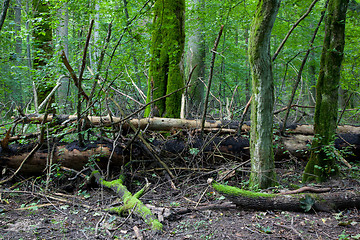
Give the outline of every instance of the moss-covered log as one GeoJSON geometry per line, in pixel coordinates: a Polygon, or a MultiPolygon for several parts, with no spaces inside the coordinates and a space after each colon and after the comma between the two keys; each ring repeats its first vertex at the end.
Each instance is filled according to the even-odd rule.
{"type": "Polygon", "coordinates": [[[332,211],[340,209],[353,208],[360,208],[360,192],[354,191],[333,192],[321,193],[303,193],[287,195],[260,193],[245,190],[230,186],[219,184],[214,181],[210,181],[213,188],[218,192],[236,204],[239,208],[262,210],[274,210],[297,211],[301,212],[306,210],[325,211],[332,211]]]}
{"type": "Polygon", "coordinates": [[[123,180],[121,175],[119,179],[111,181],[105,181],[101,176],[98,171],[93,171],[93,174],[98,184],[108,188],[112,190],[120,197],[124,204],[120,207],[113,207],[107,210],[111,212],[114,212],[118,214],[122,214],[126,212],[130,213],[131,212],[136,215],[140,217],[155,231],[161,231],[163,226],[150,210],[150,209],[145,206],[139,199],[144,192],[144,189],[141,190],[133,195],[128,190],[124,184],[123,186],[123,180]]]}

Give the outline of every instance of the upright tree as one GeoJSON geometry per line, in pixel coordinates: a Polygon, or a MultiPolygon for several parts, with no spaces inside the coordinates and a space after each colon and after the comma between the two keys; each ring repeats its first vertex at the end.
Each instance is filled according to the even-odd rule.
{"type": "Polygon", "coordinates": [[[190,2],[189,13],[190,17],[189,22],[189,28],[191,33],[189,34],[187,46],[187,65],[186,74],[192,73],[190,81],[191,86],[188,91],[187,108],[187,114],[195,113],[199,113],[202,109],[204,94],[204,84],[199,80],[204,79],[205,65],[205,52],[204,27],[203,12],[201,11],[204,7],[204,0],[191,0],[190,2]]]}
{"type": "Polygon", "coordinates": [[[251,139],[250,144],[251,163],[250,186],[260,188],[265,188],[273,185],[275,177],[274,164],[273,147],[272,143],[273,139],[273,114],[274,92],[272,66],[270,54],[270,43],[271,33],[280,5],[280,0],[259,0],[254,18],[252,22],[249,43],[248,55],[252,74],[252,91],[253,97],[251,111],[251,130],[250,135],[251,139]]]}
{"type": "MultiPolygon", "coordinates": [[[[67,2],[64,2],[60,7],[58,10],[58,14],[59,22],[57,29],[57,34],[59,45],[60,45],[59,50],[63,50],[67,58],[69,59],[69,46],[68,31],[69,17],[68,6],[67,2]]],[[[66,112],[69,110],[67,104],[69,85],[70,87],[69,79],[70,78],[66,76],[61,79],[61,85],[59,89],[58,90],[58,99],[59,105],[64,107],[63,111],[66,112]]]]}
{"type": "MultiPolygon", "coordinates": [[[[150,51],[152,56],[149,73],[147,97],[147,102],[151,101],[175,91],[184,86],[183,67],[183,58],[185,37],[184,26],[185,0],[156,0],[154,7],[154,14],[152,38],[150,51]]],[[[165,99],[156,102],[152,107],[148,107],[145,111],[145,116],[151,115],[169,117],[179,117],[181,108],[181,98],[182,92],[178,91],[165,99]]]]}
{"type": "Polygon", "coordinates": [[[325,25],[325,32],[323,48],[321,58],[319,75],[316,88],[317,89],[314,122],[314,128],[315,136],[311,148],[311,153],[309,161],[306,166],[303,177],[304,182],[314,180],[320,182],[324,181],[337,172],[334,154],[330,145],[334,139],[337,126],[338,96],[338,92],[340,80],[340,75],[341,65],[343,58],[343,52],[345,44],[345,29],[346,13],[349,0],[329,0],[327,17],[325,25]]]}
{"type": "MultiPolygon", "coordinates": [[[[33,0],[34,22],[33,39],[34,37],[34,49],[33,68],[38,71],[38,75],[40,79],[37,79],[35,83],[37,91],[38,99],[38,105],[42,102],[51,91],[54,86],[54,82],[52,81],[49,74],[50,70],[46,67],[49,61],[53,55],[54,50],[52,41],[53,39],[52,29],[50,19],[50,9],[49,2],[45,1],[37,0],[33,0]],[[39,74],[41,72],[44,74],[39,74]]],[[[54,102],[54,99],[51,100],[54,102]]]]}

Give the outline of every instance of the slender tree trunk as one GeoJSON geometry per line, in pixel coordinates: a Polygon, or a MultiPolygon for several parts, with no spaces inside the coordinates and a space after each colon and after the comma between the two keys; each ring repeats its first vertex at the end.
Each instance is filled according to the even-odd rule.
{"type": "Polygon", "coordinates": [[[92,47],[89,48],[89,53],[90,67],[95,70],[97,69],[99,54],[99,42],[100,36],[99,38],[100,22],[100,8],[99,1],[95,1],[94,6],[95,10],[96,14],[95,12],[94,26],[92,38],[92,47]]]}
{"type": "MultiPolygon", "coordinates": [[[[154,7],[154,14],[152,38],[150,51],[152,56],[149,73],[147,97],[147,102],[173,92],[184,86],[183,69],[183,57],[185,37],[184,24],[185,0],[156,0],[154,7]]],[[[180,117],[182,92],[178,91],[165,99],[158,101],[151,107],[145,108],[145,116],[151,115],[169,117],[180,117]]]]}
{"type": "MultiPolygon", "coordinates": [[[[21,0],[17,0],[14,8],[15,12],[15,55],[16,53],[15,61],[15,65],[18,66],[22,65],[22,61],[21,59],[23,58],[22,53],[22,40],[20,34],[21,36],[21,0]]],[[[22,85],[23,79],[19,79],[17,83],[16,91],[18,95],[18,101],[21,107],[24,103],[23,102],[24,95],[23,97],[23,92],[22,85]]]]}
{"type": "Polygon", "coordinates": [[[196,66],[191,76],[190,83],[193,85],[188,89],[187,110],[187,115],[197,116],[203,111],[204,97],[204,86],[200,79],[204,79],[205,67],[204,60],[205,62],[205,42],[203,33],[204,27],[203,17],[201,11],[204,5],[204,0],[192,0],[190,9],[191,15],[189,22],[190,27],[192,34],[188,37],[187,56],[187,65],[186,74],[188,75],[192,70],[196,66]]]}
{"type": "MultiPolygon", "coordinates": [[[[29,23],[30,21],[28,16],[25,25],[27,33],[26,38],[26,51],[27,61],[27,65],[29,69],[29,71],[32,67],[31,47],[30,38],[30,25],[29,23]]],[[[29,4],[31,4],[31,0],[26,0],[26,11],[28,14],[30,9],[29,4]]],[[[30,79],[31,81],[31,76],[30,79]]]]}
{"type": "Polygon", "coordinates": [[[0,32],[1,30],[3,25],[6,17],[7,12],[9,5],[10,0],[4,0],[2,8],[2,11],[0,15],[0,32]]]}
{"type": "Polygon", "coordinates": [[[272,131],[273,127],[273,114],[274,94],[273,77],[270,53],[270,40],[272,28],[274,24],[278,10],[280,6],[280,0],[259,0],[256,12],[252,24],[249,42],[249,48],[248,52],[252,75],[252,88],[253,96],[251,114],[251,140],[250,144],[251,164],[250,186],[260,188],[266,188],[273,185],[275,176],[274,165],[274,158],[272,142],[273,135],[272,131]]]}
{"type": "MultiPolygon", "coordinates": [[[[61,39],[59,39],[60,44],[62,51],[63,49],[68,60],[69,59],[68,38],[68,25],[69,17],[67,3],[65,2],[59,10],[59,15],[60,23],[57,29],[57,37],[61,39]]],[[[58,97],[59,105],[64,107],[63,109],[64,113],[68,112],[69,108],[67,106],[68,94],[70,85],[68,77],[63,77],[61,80],[61,85],[58,91],[58,97]]]]}
{"type": "Polygon", "coordinates": [[[338,97],[338,91],[340,80],[341,63],[343,58],[343,53],[345,42],[345,29],[346,13],[349,0],[329,0],[328,11],[325,27],[324,43],[321,57],[319,77],[316,88],[317,91],[314,124],[315,137],[312,143],[311,150],[311,155],[309,161],[306,166],[303,177],[304,181],[316,180],[318,183],[326,180],[332,175],[338,173],[335,164],[336,157],[332,153],[332,142],[334,138],[337,125],[338,97]]]}

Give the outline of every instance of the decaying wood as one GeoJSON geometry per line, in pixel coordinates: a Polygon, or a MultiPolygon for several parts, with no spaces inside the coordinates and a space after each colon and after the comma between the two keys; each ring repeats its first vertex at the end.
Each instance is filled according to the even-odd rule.
{"type": "MultiPolygon", "coordinates": [[[[88,163],[90,159],[99,159],[98,163],[101,168],[106,169],[112,150],[114,152],[110,163],[112,167],[120,167],[130,159],[130,156],[137,159],[155,159],[144,145],[139,139],[124,139],[119,141],[115,150],[113,150],[113,143],[94,143],[86,142],[84,147],[79,147],[77,143],[62,144],[58,143],[55,149],[53,158],[55,163],[65,167],[77,170],[81,170],[88,163]],[[133,144],[132,151],[123,151],[129,144],[133,144]]],[[[162,160],[171,156],[178,156],[178,154],[189,154],[190,149],[197,149],[203,152],[203,157],[212,156],[213,160],[234,159],[241,162],[246,162],[249,158],[249,141],[247,136],[217,136],[208,141],[195,135],[190,139],[179,136],[169,139],[155,138],[151,145],[162,160]]],[[[292,134],[282,138],[276,142],[275,155],[275,159],[282,160],[291,157],[295,157],[306,160],[309,152],[308,149],[313,137],[312,135],[306,135],[292,134]]],[[[17,144],[9,144],[9,150],[0,148],[0,166],[17,169],[34,146],[17,144]]],[[[350,164],[343,161],[356,161],[360,156],[360,135],[354,134],[340,134],[338,139],[335,142],[335,148],[340,149],[349,148],[354,154],[339,158],[346,166],[351,168],[350,164]]],[[[46,160],[50,152],[42,146],[42,148],[34,153],[25,163],[21,170],[23,172],[33,174],[42,172],[46,166],[46,160]]]]}
{"type": "MultiPolygon", "coordinates": [[[[81,170],[92,158],[101,167],[105,169],[112,150],[112,144],[100,144],[86,143],[87,146],[83,148],[79,147],[75,142],[67,145],[60,145],[55,148],[53,159],[53,164],[59,164],[62,166],[77,170],[81,170]]],[[[24,159],[27,159],[20,170],[20,172],[30,174],[38,174],[43,172],[46,167],[47,158],[50,153],[47,149],[40,149],[33,153],[29,154],[33,146],[28,145],[24,146],[20,145],[10,145],[10,151],[0,153],[0,166],[5,166],[9,168],[16,169],[20,166],[24,159]]],[[[114,153],[111,162],[112,166],[122,166],[125,160],[119,147],[114,153]]]]}
{"type": "Polygon", "coordinates": [[[354,191],[331,192],[321,193],[306,193],[282,195],[272,194],[265,194],[257,193],[219,184],[209,179],[208,181],[214,189],[237,205],[237,207],[248,209],[265,210],[275,210],[294,211],[303,212],[304,208],[302,205],[305,198],[310,198],[314,201],[311,207],[314,211],[324,211],[328,212],[340,209],[353,208],[360,208],[360,192],[354,191]]]}
{"type": "MultiPolygon", "coordinates": [[[[152,117],[154,118],[131,119],[130,121],[136,128],[152,130],[153,131],[168,131],[174,129],[201,129],[201,119],[184,119],[164,118],[152,117]]],[[[131,128],[122,118],[111,116],[88,116],[88,121],[94,126],[101,126],[122,125],[122,128],[126,130],[131,128]]],[[[217,120],[206,120],[205,122],[204,129],[218,130],[223,129],[227,129],[229,134],[229,129],[236,130],[239,125],[239,121],[217,120]]],[[[53,122],[57,124],[65,124],[77,121],[77,115],[55,115],[49,114],[44,122],[53,122]]],[[[291,125],[287,127],[287,133],[291,134],[314,135],[313,125],[291,125]]],[[[38,124],[44,121],[44,115],[38,114],[30,114],[18,120],[17,122],[38,124]]],[[[337,128],[337,134],[360,134],[360,126],[342,125],[337,128]]],[[[241,130],[247,132],[248,132],[250,128],[249,123],[242,125],[241,130]]]]}
{"type": "MultiPolygon", "coordinates": [[[[155,131],[168,131],[174,129],[201,129],[201,120],[197,119],[191,120],[185,119],[163,118],[155,117],[151,118],[133,119],[129,121],[137,128],[150,130],[155,131]]],[[[88,121],[94,126],[101,126],[122,125],[122,129],[126,130],[130,130],[130,126],[126,121],[121,118],[117,117],[103,116],[88,116],[88,121]]],[[[235,121],[206,120],[204,124],[204,130],[211,129],[213,132],[216,128],[217,130],[224,129],[232,129],[234,133],[238,126],[239,122],[235,121]]],[[[77,115],[49,115],[44,122],[50,122],[54,121],[54,123],[59,124],[63,124],[77,121],[77,115]]],[[[27,115],[22,119],[18,122],[25,123],[32,123],[36,124],[41,123],[44,119],[44,115],[36,114],[30,114],[32,115],[27,115]]],[[[242,131],[249,131],[249,126],[245,124],[242,127],[242,131]]]]}

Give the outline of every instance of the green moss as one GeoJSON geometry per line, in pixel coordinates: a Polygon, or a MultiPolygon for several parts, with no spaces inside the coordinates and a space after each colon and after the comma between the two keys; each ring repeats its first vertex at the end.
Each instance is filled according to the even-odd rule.
{"type": "Polygon", "coordinates": [[[108,209],[107,210],[118,214],[122,214],[126,211],[131,211],[136,205],[136,211],[153,230],[157,231],[161,231],[162,229],[162,224],[156,219],[152,213],[149,208],[148,208],[136,197],[143,192],[140,191],[136,194],[133,196],[126,188],[123,184],[123,179],[121,176],[119,179],[111,181],[100,180],[101,184],[109,188],[117,188],[118,192],[121,188],[121,190],[124,194],[122,198],[124,205],[120,207],[116,207],[108,209]]]}
{"type": "Polygon", "coordinates": [[[239,196],[239,195],[250,198],[257,198],[264,197],[269,198],[278,196],[275,194],[271,194],[255,192],[245,190],[235,187],[224,185],[214,182],[213,181],[212,186],[216,191],[222,193],[235,196],[239,196]]]}
{"type": "MultiPolygon", "coordinates": [[[[152,40],[150,49],[152,57],[150,64],[148,85],[147,98],[147,102],[149,102],[172,92],[184,86],[184,82],[181,64],[184,50],[185,37],[184,28],[184,22],[185,0],[160,0],[155,2],[154,10],[155,14],[153,25],[152,40]]],[[[180,91],[173,94],[167,98],[156,102],[152,108],[156,108],[155,116],[174,117],[180,117],[181,96],[182,92],[180,91]]],[[[150,115],[151,108],[150,106],[145,109],[145,115],[146,117],[150,115]]]]}

